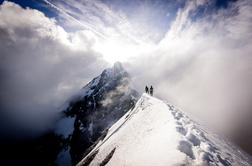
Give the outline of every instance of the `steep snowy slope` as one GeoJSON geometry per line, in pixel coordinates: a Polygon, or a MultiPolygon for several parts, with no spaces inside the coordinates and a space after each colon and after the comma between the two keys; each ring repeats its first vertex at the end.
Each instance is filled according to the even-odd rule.
{"type": "Polygon", "coordinates": [[[252,165],[251,158],[237,147],[213,134],[207,132],[201,128],[198,124],[191,120],[183,113],[175,108],[171,105],[146,94],[143,94],[137,103],[135,108],[126,113],[121,119],[110,128],[106,136],[100,140],[91,152],[78,163],[79,166],[84,165],[91,165],[95,166],[99,165],[124,166],[148,166],[189,165],[222,165],[226,166],[233,165],[252,165]]]}
{"type": "Polygon", "coordinates": [[[74,165],[80,161],[83,157],[83,155],[103,133],[104,130],[107,129],[119,119],[131,108],[135,105],[139,97],[138,93],[131,86],[131,78],[127,72],[120,63],[116,62],[113,67],[104,70],[100,75],[96,77],[80,90],[81,91],[69,100],[71,101],[67,103],[64,110],[63,117],[58,123],[55,130],[55,133],[63,137],[62,143],[64,147],[58,155],[56,162],[57,165],[63,165],[67,166],[72,164],[74,165]]]}

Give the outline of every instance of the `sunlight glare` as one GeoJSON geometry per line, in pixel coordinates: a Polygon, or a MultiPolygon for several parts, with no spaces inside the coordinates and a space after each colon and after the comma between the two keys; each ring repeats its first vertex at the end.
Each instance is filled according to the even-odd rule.
{"type": "Polygon", "coordinates": [[[110,63],[112,64],[118,61],[122,62],[126,62],[127,61],[131,58],[139,56],[149,51],[152,48],[149,44],[148,46],[144,44],[135,44],[123,41],[124,40],[115,39],[111,39],[101,42],[97,43],[95,47],[95,50],[102,54],[105,60],[110,63]]]}

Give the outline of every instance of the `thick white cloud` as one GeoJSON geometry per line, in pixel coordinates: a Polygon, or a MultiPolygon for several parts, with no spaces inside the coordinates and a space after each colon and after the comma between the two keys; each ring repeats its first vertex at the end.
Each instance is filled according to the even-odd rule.
{"type": "Polygon", "coordinates": [[[25,9],[14,3],[5,1],[0,7],[0,48],[1,52],[0,56],[1,60],[0,65],[1,83],[0,88],[1,110],[1,114],[7,117],[2,117],[1,122],[4,123],[17,125],[21,128],[38,129],[40,130],[50,126],[52,115],[56,113],[65,100],[89,81],[103,69],[107,64],[102,59],[101,55],[91,49],[95,40],[91,33],[85,30],[74,33],[68,33],[61,27],[57,23],[54,19],[50,19],[40,12],[29,8],[25,9]]]}

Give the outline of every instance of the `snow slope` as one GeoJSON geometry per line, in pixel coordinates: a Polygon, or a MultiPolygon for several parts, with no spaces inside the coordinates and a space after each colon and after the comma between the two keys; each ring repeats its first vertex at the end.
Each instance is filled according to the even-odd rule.
{"type": "Polygon", "coordinates": [[[187,165],[222,165],[226,166],[233,165],[250,165],[252,164],[250,156],[240,150],[229,142],[222,139],[216,135],[205,131],[198,124],[191,120],[183,113],[173,106],[144,93],[137,103],[134,109],[129,111],[117,122],[108,130],[107,135],[100,140],[91,152],[78,163],[79,166],[84,165],[88,165],[95,166],[99,165],[124,166],[149,166],[187,165]]]}
{"type": "Polygon", "coordinates": [[[123,67],[121,63],[117,62],[110,68],[105,69],[101,74],[93,79],[78,92],[67,101],[62,107],[62,111],[61,116],[56,125],[54,133],[62,138],[59,142],[62,144],[60,153],[58,153],[56,163],[58,165],[65,165],[65,166],[77,164],[83,157],[84,153],[92,149],[91,147],[103,133],[104,130],[109,128],[131,108],[135,105],[140,96],[131,86],[131,77],[123,67]]]}

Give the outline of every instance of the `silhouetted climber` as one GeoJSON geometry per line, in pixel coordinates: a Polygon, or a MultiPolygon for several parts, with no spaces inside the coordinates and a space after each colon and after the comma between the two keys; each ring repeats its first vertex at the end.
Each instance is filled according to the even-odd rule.
{"type": "Polygon", "coordinates": [[[145,92],[148,94],[149,93],[149,89],[147,85],[145,88],[145,92]]]}
{"type": "Polygon", "coordinates": [[[150,90],[150,95],[153,96],[153,87],[151,85],[150,90]]]}

